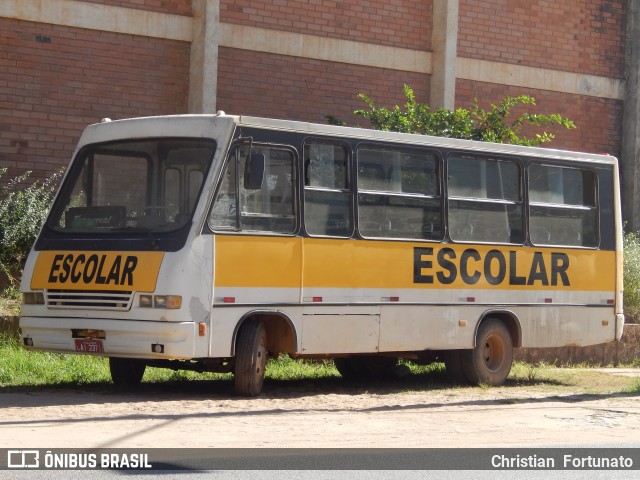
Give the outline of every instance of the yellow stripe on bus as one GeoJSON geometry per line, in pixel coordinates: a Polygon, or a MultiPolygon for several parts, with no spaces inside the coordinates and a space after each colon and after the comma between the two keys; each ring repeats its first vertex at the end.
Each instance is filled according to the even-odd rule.
{"type": "Polygon", "coordinates": [[[214,285],[219,286],[289,287],[300,285],[301,279],[302,246],[301,238],[233,235],[217,235],[215,244],[214,285]]]}
{"type": "Polygon", "coordinates": [[[274,287],[377,288],[415,288],[551,290],[614,291],[616,286],[616,255],[614,251],[604,251],[548,247],[540,248],[504,246],[374,241],[232,235],[216,237],[215,252],[216,262],[215,287],[274,287]]]}

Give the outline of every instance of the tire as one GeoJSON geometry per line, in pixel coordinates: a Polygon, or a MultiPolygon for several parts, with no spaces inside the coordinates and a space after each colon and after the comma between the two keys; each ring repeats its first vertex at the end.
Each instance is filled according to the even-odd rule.
{"type": "Polygon", "coordinates": [[[113,383],[119,387],[134,387],[140,384],[145,371],[146,365],[143,360],[127,358],[123,358],[109,357],[109,367],[113,383]]]}
{"type": "Polygon", "coordinates": [[[263,323],[256,321],[247,321],[241,328],[237,339],[234,373],[234,383],[235,393],[240,396],[255,397],[261,393],[264,380],[265,367],[268,354],[267,347],[267,334],[263,323]]]}
{"type": "Polygon", "coordinates": [[[506,379],[510,371],[513,359],[513,346],[511,337],[505,325],[497,319],[491,318],[482,322],[477,332],[476,345],[474,349],[461,351],[462,368],[467,381],[474,385],[483,384],[491,386],[501,385],[506,379]]]}

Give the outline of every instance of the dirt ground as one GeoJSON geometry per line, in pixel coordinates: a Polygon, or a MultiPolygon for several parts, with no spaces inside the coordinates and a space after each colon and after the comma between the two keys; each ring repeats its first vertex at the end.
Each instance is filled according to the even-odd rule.
{"type": "MultiPolygon", "coordinates": [[[[562,384],[509,385],[497,388],[438,386],[424,389],[393,385],[348,386],[338,380],[328,385],[305,381],[266,385],[263,395],[251,399],[232,397],[230,385],[213,382],[194,382],[147,386],[134,393],[117,392],[109,386],[55,389],[38,388],[27,391],[0,391],[0,447],[12,448],[205,447],[450,447],[631,446],[640,444],[640,396],[635,393],[595,393],[562,384]]],[[[602,375],[613,382],[620,375],[639,375],[639,370],[606,369],[602,375]]]]}

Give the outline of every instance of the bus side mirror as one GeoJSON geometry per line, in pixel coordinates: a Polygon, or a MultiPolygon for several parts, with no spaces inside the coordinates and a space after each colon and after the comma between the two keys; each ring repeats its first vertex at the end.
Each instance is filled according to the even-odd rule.
{"type": "Polygon", "coordinates": [[[245,171],[244,188],[250,190],[257,190],[262,188],[265,166],[265,154],[252,153],[248,159],[245,171]]]}

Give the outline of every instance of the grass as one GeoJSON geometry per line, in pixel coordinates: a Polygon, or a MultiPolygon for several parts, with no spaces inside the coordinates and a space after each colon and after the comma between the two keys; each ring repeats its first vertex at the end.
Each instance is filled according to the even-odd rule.
{"type": "MultiPolygon", "coordinates": [[[[0,334],[0,387],[8,388],[71,386],[106,386],[111,384],[107,358],[28,351],[20,346],[18,335],[10,336],[0,334]]],[[[640,393],[640,379],[613,375],[589,369],[558,368],[545,364],[533,365],[516,361],[503,388],[516,389],[522,387],[542,393],[640,393]]],[[[294,360],[285,355],[269,361],[266,372],[267,383],[276,387],[291,388],[295,386],[314,390],[331,389],[337,384],[348,387],[341,378],[331,360],[294,360]]],[[[453,387],[446,377],[443,363],[422,366],[402,361],[404,374],[395,379],[376,382],[375,388],[392,391],[422,391],[430,389],[447,389],[453,387]]],[[[156,384],[210,380],[228,383],[232,378],[231,374],[200,373],[153,368],[147,368],[143,381],[146,384],[156,384]]]]}
{"type": "MultiPolygon", "coordinates": [[[[51,385],[82,385],[106,383],[111,382],[107,358],[84,355],[71,355],[45,352],[29,351],[21,347],[17,336],[10,336],[0,334],[0,387],[17,387],[51,385]]],[[[277,359],[270,359],[266,374],[267,379],[283,381],[339,377],[338,373],[331,361],[297,361],[283,356],[277,359]]],[[[232,378],[232,374],[202,373],[154,368],[147,368],[142,381],[152,383],[199,380],[228,380],[232,378]]]]}
{"type": "Polygon", "coordinates": [[[43,352],[29,352],[20,346],[18,337],[4,335],[0,340],[0,357],[2,361],[0,365],[0,386],[23,386],[69,384],[79,385],[109,381],[108,365],[105,359],[72,355],[66,355],[43,352]]]}
{"type": "Polygon", "coordinates": [[[632,384],[628,386],[623,388],[621,391],[622,393],[633,394],[640,394],[640,379],[636,378],[632,384]]]}

